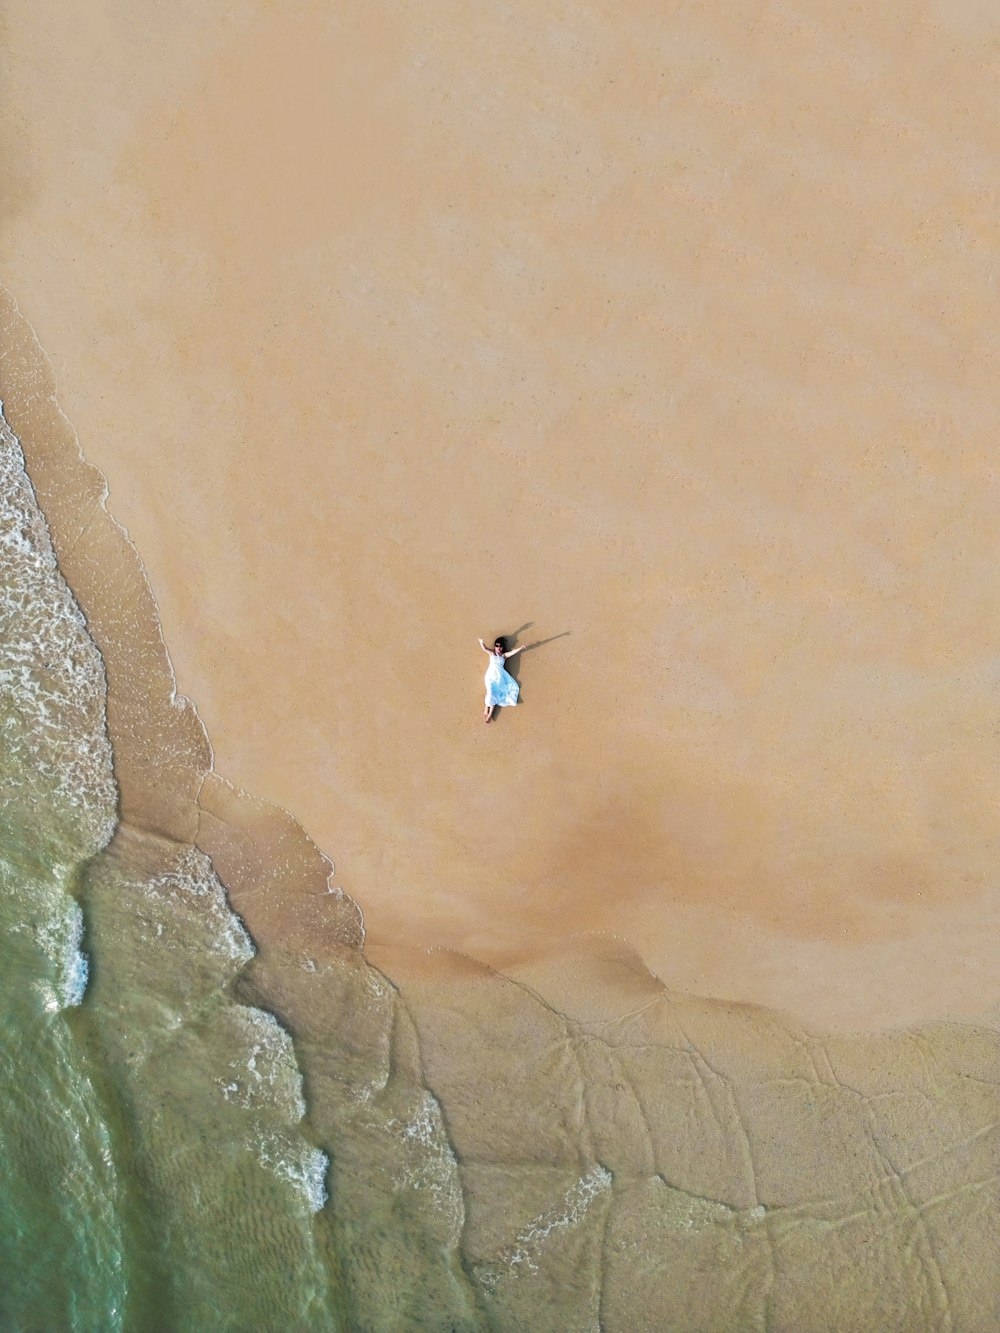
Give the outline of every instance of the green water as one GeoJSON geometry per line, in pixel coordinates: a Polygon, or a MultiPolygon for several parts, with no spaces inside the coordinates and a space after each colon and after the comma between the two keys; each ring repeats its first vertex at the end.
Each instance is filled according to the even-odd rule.
{"type": "MultiPolygon", "coordinates": [[[[0,1042],[4,1095],[0,1100],[0,1330],[486,1328],[478,1291],[461,1264],[464,1198],[438,1104],[422,1083],[415,1033],[393,990],[351,944],[316,961],[304,953],[263,959],[229,902],[209,858],[195,847],[120,820],[106,720],[107,686],[102,659],[60,571],[14,435],[0,417],[0,725],[3,741],[0,793],[0,1042]],[[301,1069],[311,1071],[308,1099],[301,1069]]],[[[314,900],[321,935],[337,898],[314,900]]]]}
{"type": "Polygon", "coordinates": [[[120,1328],[125,1291],[119,1186],[108,1129],[85,1057],[60,1006],[69,990],[66,964],[73,948],[74,920],[66,905],[67,886],[27,860],[5,857],[0,867],[4,977],[2,992],[0,1066],[4,1095],[0,1102],[0,1152],[3,1164],[3,1188],[0,1194],[0,1248],[7,1276],[0,1298],[0,1324],[5,1328],[120,1328]]]}
{"type": "Polygon", "coordinates": [[[0,1323],[6,1328],[114,1328],[122,1325],[125,1287],[120,1187],[108,1128],[85,1050],[75,1034],[72,1013],[86,985],[86,961],[80,949],[83,921],[78,894],[82,867],[109,837],[114,824],[115,798],[109,750],[103,731],[101,664],[66,588],[62,585],[13,440],[5,431],[0,444],[0,724],[3,740],[0,786],[0,937],[4,976],[0,992],[0,1064],[4,1094],[0,1101],[0,1146],[4,1185],[0,1195],[0,1247],[6,1276],[0,1294],[0,1323]]]}
{"type": "Polygon", "coordinates": [[[0,991],[0,1152],[4,1169],[0,1201],[0,1328],[9,1329],[336,1327],[341,1321],[328,1263],[317,1251],[314,1218],[327,1197],[328,1160],[305,1130],[302,1083],[290,1037],[270,1013],[236,999],[232,986],[255,952],[204,855],[152,835],[116,828],[116,795],[104,714],[106,690],[101,660],[58,569],[13,436],[4,428],[0,442],[0,721],[4,769],[0,786],[0,931],[4,977],[0,991]]]}

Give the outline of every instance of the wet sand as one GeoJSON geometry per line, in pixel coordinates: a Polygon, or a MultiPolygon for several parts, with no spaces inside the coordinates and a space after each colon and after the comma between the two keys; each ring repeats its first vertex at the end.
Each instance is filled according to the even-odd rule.
{"type": "Polygon", "coordinates": [[[3,276],[51,358],[61,403],[144,559],[181,690],[198,703],[221,775],[295,813],[362,908],[371,945],[455,950],[499,966],[527,960],[574,939],[632,948],[671,989],[783,1007],[816,1024],[856,1028],[994,1012],[997,892],[995,343],[990,323],[997,231],[990,174],[999,122],[983,12],[931,6],[910,19],[748,5],[664,16],[637,5],[626,13],[417,5],[389,17],[365,6],[221,9],[61,11],[9,5],[2,137],[12,182],[3,230],[3,276]],[[479,636],[525,625],[520,641],[551,640],[519,660],[523,706],[482,727],[479,636]]]}

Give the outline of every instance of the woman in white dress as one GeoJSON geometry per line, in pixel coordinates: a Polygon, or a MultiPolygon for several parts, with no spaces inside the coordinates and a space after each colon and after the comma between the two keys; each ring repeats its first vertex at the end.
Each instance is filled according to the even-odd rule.
{"type": "Polygon", "coordinates": [[[480,647],[492,658],[485,674],[485,696],[484,719],[487,724],[491,722],[494,710],[498,706],[512,706],[518,703],[519,684],[505,669],[504,664],[505,660],[521,652],[526,645],[522,645],[510,652],[505,652],[505,640],[501,637],[496,639],[492,650],[487,648],[482,638],[479,639],[480,647]]]}

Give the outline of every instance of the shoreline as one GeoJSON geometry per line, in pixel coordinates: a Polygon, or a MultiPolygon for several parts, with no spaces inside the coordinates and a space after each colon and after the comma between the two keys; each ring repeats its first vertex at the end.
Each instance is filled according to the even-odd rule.
{"type": "MultiPolygon", "coordinates": [[[[983,211],[976,133],[953,152],[952,87],[987,112],[993,95],[978,41],[959,25],[941,48],[943,14],[906,29],[860,14],[849,31],[821,0],[810,28],[774,12],[691,13],[676,34],[636,11],[613,29],[589,11],[566,46],[552,27],[456,19],[448,38],[423,5],[389,19],[359,6],[336,18],[307,0],[295,16],[147,9],[120,30],[84,11],[39,46],[33,8],[11,9],[5,124],[33,123],[32,162],[8,219],[5,280],[28,304],[67,413],[143,558],[172,669],[145,643],[149,672],[196,702],[220,772],[295,816],[314,843],[336,855],[338,884],[363,907],[371,941],[417,949],[448,946],[504,967],[573,940],[628,940],[671,988],[759,1002],[835,1027],[995,1012],[1000,788],[991,729],[1000,602],[992,575],[995,393],[982,279],[995,241],[983,211]],[[547,646],[520,659],[521,707],[483,728],[476,639],[525,624],[547,646]],[[936,59],[935,96],[917,96],[906,71],[936,59]],[[609,78],[595,104],[588,59],[609,78]]],[[[152,595],[136,574],[119,597],[125,617],[152,595]]],[[[193,717],[183,744],[205,769],[205,738],[193,717]]]]}
{"type": "MultiPolygon", "coordinates": [[[[110,696],[127,682],[132,635],[100,630],[77,582],[75,592],[106,663],[116,776],[126,778],[119,832],[88,871],[88,894],[114,891],[116,860],[140,876],[159,872],[186,844],[205,851],[258,952],[234,978],[232,999],[270,1014],[291,1039],[302,1087],[305,1142],[326,1161],[328,1201],[311,1215],[318,1259],[326,1266],[333,1305],[382,1324],[416,1311],[470,1330],[495,1325],[563,1328],[583,1310],[610,1329],[686,1325],[709,1312],[720,1326],[822,1327],[844,1278],[865,1319],[891,1324],[920,1291],[936,1318],[971,1326],[990,1290],[990,1268],[970,1254],[964,1226],[984,1187],[995,1150],[995,1030],[941,1021],[880,1035],[810,1032],[791,1016],[748,1005],[669,993],[630,949],[580,957],[570,949],[502,973],[473,958],[367,946],[350,900],[329,892],[329,863],[291,816],[240,791],[206,769],[195,783],[176,773],[168,820],[154,816],[159,794],[113,733],[129,710],[110,696]],[[736,1291],[704,1279],[722,1262],[739,1273],[736,1291]],[[927,1247],[938,1279],[925,1292],[927,1247]],[[887,1182],[906,1180],[901,1199],[886,1193],[887,1182]],[[836,1257],[829,1252],[830,1227],[841,1237],[836,1257]],[[662,1272],[690,1280],[663,1283],[662,1272]],[[816,1114],[827,1129],[817,1142],[816,1114]]],[[[107,552],[90,516],[59,565],[108,574],[91,547],[107,552]]],[[[149,691],[154,725],[145,750],[146,762],[174,754],[170,728],[158,728],[149,691]]],[[[174,727],[198,722],[171,691],[174,727]]],[[[61,470],[51,456],[41,470],[50,488],[61,470]]],[[[984,1216],[979,1243],[987,1254],[995,1239],[984,1216]]],[[[77,449],[70,466],[93,480],[77,449]]],[[[135,547],[119,541],[118,553],[136,562],[135,547]]]]}
{"type": "MultiPolygon", "coordinates": [[[[802,12],[737,3],[665,17],[648,9],[544,11],[521,0],[471,10],[427,0],[391,12],[305,0],[294,8],[85,3],[69,11],[10,0],[0,118],[11,186],[0,293],[0,395],[65,578],[95,643],[92,720],[106,715],[120,808],[112,842],[72,878],[93,966],[81,1005],[43,1020],[99,1100],[14,1104],[32,1143],[87,1124],[109,1253],[123,1280],[108,1284],[75,1195],[65,1225],[79,1251],[52,1303],[97,1290],[111,1320],[391,1328],[826,1328],[978,1325],[996,1300],[1000,881],[1000,773],[997,769],[996,384],[990,278],[1000,246],[991,193],[1000,108],[990,55],[1000,20],[936,3],[912,21],[814,0],[802,12]],[[547,646],[518,659],[523,704],[483,727],[478,645],[517,626],[547,646]]],[[[66,1165],[57,1141],[51,1173],[27,1153],[24,1212],[50,1237],[41,1170],[56,1193],[66,1165]]],[[[6,926],[48,965],[53,943],[15,890],[6,926]]],[[[67,927],[60,865],[50,916],[67,927]]],[[[16,1262],[27,1321],[37,1290],[16,1262]]],[[[24,661],[41,661],[29,616],[24,661]]]]}
{"type": "Polygon", "coordinates": [[[373,942],[465,951],[502,967],[576,940],[629,940],[670,988],[777,1006],[831,1027],[995,1011],[1000,787],[989,720],[996,710],[992,354],[984,283],[994,243],[980,170],[996,120],[981,44],[942,13],[900,30],[873,13],[842,18],[819,2],[808,25],[757,7],[687,15],[675,34],[638,10],[610,30],[597,12],[577,15],[573,43],[517,7],[440,27],[432,3],[389,17],[351,6],[335,19],[310,0],[295,15],[145,8],[127,25],[84,7],[39,46],[31,6],[11,9],[7,126],[32,123],[31,157],[7,220],[5,279],[22,297],[56,370],[61,401],[143,557],[181,693],[196,701],[222,774],[294,814],[316,846],[334,851],[343,890],[361,902],[373,942]],[[531,621],[530,638],[565,636],[521,658],[522,707],[487,730],[478,720],[481,672],[475,641],[531,621]],[[969,137],[954,152],[955,89],[969,105],[969,137]],[[907,69],[928,71],[917,98],[907,69]],[[595,104],[590,69],[608,79],[595,104]]]}
{"type": "MultiPolygon", "coordinates": [[[[252,937],[266,948],[307,947],[294,902],[303,897],[335,910],[333,927],[312,913],[311,926],[340,946],[407,960],[405,970],[420,975],[431,960],[440,960],[445,975],[466,965],[485,969],[502,981],[509,972],[561,964],[564,958],[592,959],[599,973],[615,957],[628,959],[626,972],[639,965],[664,993],[725,1006],[746,1003],[773,1019],[803,1020],[828,1033],[892,1036],[930,1021],[979,1026],[1000,1025],[1000,1007],[996,1001],[978,1009],[912,1013],[880,1025],[823,1021],[793,1005],[760,1003],[740,993],[716,994],[673,984],[655,975],[628,937],[607,932],[570,932],[534,950],[464,950],[445,943],[415,945],[379,930],[365,946],[364,906],[334,883],[333,860],[311,838],[294,814],[218,774],[210,737],[194,701],[180,691],[157,614],[157,605],[137,548],[108,507],[110,493],[106,477],[85,459],[73,428],[60,410],[46,357],[10,294],[2,291],[0,316],[9,339],[0,377],[18,387],[8,395],[19,426],[41,408],[51,436],[63,435],[54,455],[33,450],[30,437],[25,451],[30,474],[51,531],[64,573],[103,654],[109,651],[116,688],[109,691],[115,727],[116,778],[124,784],[123,819],[192,842],[216,862],[234,910],[243,918],[247,895],[259,902],[270,897],[260,918],[254,910],[247,924],[252,937]],[[139,640],[147,646],[141,666],[130,660],[131,644],[108,637],[99,624],[102,607],[87,590],[87,579],[106,585],[108,551],[122,562],[123,587],[137,590],[139,640]],[[165,802],[162,787],[154,793],[141,775],[169,730],[180,725],[190,770],[175,770],[176,790],[165,802]],[[160,693],[159,713],[131,760],[119,734],[129,728],[132,741],[144,734],[131,711],[146,704],[150,681],[160,693]],[[301,880],[294,891],[274,880],[270,896],[246,878],[271,865],[297,865],[301,880]],[[17,353],[19,325],[24,353],[17,353]]],[[[788,967],[789,943],[779,935],[770,941],[759,924],[748,944],[744,923],[735,918],[726,955],[739,958],[740,948],[767,952],[762,940],[785,952],[778,966],[788,967]]],[[[875,969],[883,943],[876,939],[860,971],[875,969]]],[[[719,922],[702,947],[719,950],[719,922]]],[[[696,915],[688,925],[688,956],[699,925],[696,915]]],[[[846,975],[845,992],[855,984],[854,976],[846,975]]],[[[865,995],[856,1012],[871,1008],[865,995]]],[[[968,929],[982,930],[981,916],[968,929]]],[[[983,994],[977,977],[971,991],[983,994]]],[[[742,976],[753,970],[744,959],[742,976]]],[[[176,737],[167,747],[177,753],[176,737]]]]}

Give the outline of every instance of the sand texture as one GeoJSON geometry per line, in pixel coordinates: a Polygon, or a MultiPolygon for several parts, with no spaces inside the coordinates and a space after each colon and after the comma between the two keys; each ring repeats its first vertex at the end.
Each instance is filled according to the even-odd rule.
{"type": "MultiPolygon", "coordinates": [[[[291,1030],[309,1092],[310,1131],[335,1165],[316,1244],[364,1328],[981,1328],[1000,1320],[997,1298],[998,731],[996,262],[1000,20],[976,3],[850,13],[835,4],[678,6],[372,5],[40,5],[10,0],[3,43],[0,391],[68,579],[104,659],[121,818],[108,864],[150,877],[185,849],[207,855],[260,950],[237,985],[291,1030]],[[523,702],[483,727],[480,635],[536,645],[515,660],[523,702]]],[[[97,868],[91,893],[105,913],[114,901],[97,868]]]]}
{"type": "Polygon", "coordinates": [[[997,895],[997,639],[993,164],[1000,119],[987,11],[930,5],[904,16],[753,5],[690,10],[448,6],[437,1],[388,12],[361,5],[127,7],[8,5],[6,44],[4,277],[53,360],[62,403],[145,559],[180,682],[207,721],[220,772],[296,813],[362,904],[373,940],[449,947],[498,963],[542,953],[556,939],[594,931],[632,944],[668,985],[783,1006],[846,1026],[991,1009],[997,895]],[[521,641],[558,638],[520,659],[523,708],[486,734],[477,717],[482,663],[475,640],[532,623],[521,641]]]}

